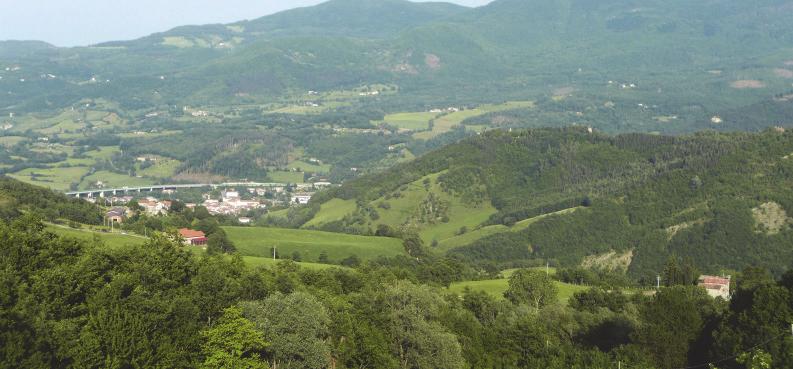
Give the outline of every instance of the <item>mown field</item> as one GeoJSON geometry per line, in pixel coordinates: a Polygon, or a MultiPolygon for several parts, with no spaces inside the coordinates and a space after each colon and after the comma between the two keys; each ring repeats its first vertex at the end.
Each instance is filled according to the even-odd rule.
{"type": "MultiPolygon", "coordinates": [[[[285,260],[279,259],[272,259],[271,257],[241,256],[246,265],[252,268],[263,267],[274,267],[285,260]]],[[[300,267],[312,270],[324,270],[332,268],[346,268],[338,265],[303,262],[296,262],[300,267]]]]}
{"type": "Polygon", "coordinates": [[[59,235],[86,241],[93,241],[94,237],[97,236],[109,247],[119,247],[142,244],[146,242],[147,238],[141,236],[131,235],[126,235],[118,233],[108,233],[91,231],[91,230],[67,228],[54,225],[49,225],[46,230],[59,235]]]}
{"type": "Polygon", "coordinates": [[[362,260],[374,259],[380,256],[394,256],[403,254],[404,250],[401,240],[392,238],[361,236],[305,230],[252,227],[223,227],[229,238],[235,245],[239,253],[244,256],[272,257],[272,247],[276,248],[280,256],[291,256],[295,253],[299,253],[301,261],[310,262],[317,262],[324,251],[330,262],[338,262],[353,255],[357,256],[362,260]]]}
{"type": "MultiPolygon", "coordinates": [[[[449,291],[456,294],[461,295],[466,288],[476,291],[482,291],[487,293],[492,296],[500,299],[504,297],[504,293],[508,288],[508,279],[503,279],[472,281],[454,283],[449,287],[449,291]]],[[[568,284],[556,281],[554,283],[558,290],[558,298],[561,304],[565,304],[577,292],[586,290],[590,287],[568,284]]]]}

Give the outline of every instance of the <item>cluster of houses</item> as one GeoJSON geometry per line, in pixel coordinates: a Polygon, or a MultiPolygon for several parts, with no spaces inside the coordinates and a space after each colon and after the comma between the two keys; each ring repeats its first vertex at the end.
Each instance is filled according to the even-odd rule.
{"type": "MultiPolygon", "coordinates": [[[[243,212],[267,207],[258,200],[243,200],[241,197],[239,192],[233,189],[222,191],[220,199],[213,199],[206,193],[203,205],[211,214],[216,215],[237,215],[243,212]]],[[[248,189],[256,192],[262,189],[248,189]]]]}

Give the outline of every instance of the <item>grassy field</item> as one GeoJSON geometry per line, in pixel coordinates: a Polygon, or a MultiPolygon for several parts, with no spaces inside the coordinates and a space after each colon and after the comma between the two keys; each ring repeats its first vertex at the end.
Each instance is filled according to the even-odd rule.
{"type": "Polygon", "coordinates": [[[145,237],[130,235],[125,235],[118,233],[111,233],[95,232],[88,230],[82,230],[69,228],[53,225],[48,225],[47,230],[61,236],[73,238],[86,241],[92,241],[94,236],[98,235],[107,246],[112,247],[121,247],[129,245],[136,245],[145,243],[147,239],[145,237]]]}
{"type": "Polygon", "coordinates": [[[9,148],[21,142],[29,141],[28,140],[28,138],[20,136],[2,136],[4,137],[0,137],[0,146],[4,147],[9,148]]]}
{"type": "MultiPolygon", "coordinates": [[[[273,267],[284,260],[275,260],[270,257],[243,256],[242,258],[246,265],[252,268],[261,267],[273,267]]],[[[312,270],[324,270],[332,268],[346,268],[338,265],[301,262],[296,263],[301,267],[312,270]]]]}
{"type": "MultiPolygon", "coordinates": [[[[504,298],[503,295],[508,288],[508,279],[498,279],[492,280],[472,281],[453,283],[448,290],[460,296],[467,287],[474,291],[483,291],[496,298],[504,298]]],[[[588,289],[588,287],[568,284],[555,281],[554,282],[558,290],[558,298],[560,303],[565,304],[577,292],[583,291],[588,289]]]]}
{"type": "Polygon", "coordinates": [[[87,173],[90,168],[79,166],[81,167],[49,168],[42,169],[34,168],[26,169],[8,176],[27,183],[35,185],[49,188],[60,191],[67,191],[72,183],[78,183],[83,175],[87,173]]]}
{"type": "Polygon", "coordinates": [[[276,171],[272,171],[268,173],[268,178],[274,182],[281,183],[304,183],[304,172],[296,172],[276,171]]]}
{"type": "Polygon", "coordinates": [[[311,221],[307,222],[303,227],[317,227],[323,224],[340,219],[356,210],[356,204],[354,200],[333,199],[323,204],[322,205],[320,210],[311,221]]]}
{"type": "Polygon", "coordinates": [[[223,227],[230,240],[234,242],[241,255],[267,257],[271,256],[271,248],[276,247],[280,255],[290,256],[295,252],[300,253],[301,259],[308,262],[317,262],[322,252],[326,253],[331,262],[337,262],[356,254],[361,260],[373,259],[380,256],[394,256],[403,254],[404,250],[401,240],[390,238],[360,236],[305,230],[284,229],[251,227],[223,227]]]}
{"type": "Polygon", "coordinates": [[[331,169],[331,165],[327,164],[321,164],[323,165],[309,163],[307,162],[298,160],[292,162],[287,166],[291,169],[298,169],[302,172],[329,173],[331,169]]]}
{"type": "Polygon", "coordinates": [[[438,113],[422,112],[415,112],[413,113],[401,113],[386,115],[382,121],[374,121],[373,124],[378,125],[384,123],[400,128],[417,131],[429,130],[429,121],[439,115],[438,113]]]}
{"type": "Polygon", "coordinates": [[[436,119],[432,131],[421,132],[414,134],[414,138],[427,140],[446,132],[450,131],[453,127],[460,124],[466,119],[493,112],[503,111],[521,108],[529,108],[534,106],[534,103],[530,101],[514,101],[501,104],[493,104],[483,105],[473,109],[464,110],[444,115],[436,119]]]}
{"type": "Polygon", "coordinates": [[[178,168],[181,164],[181,162],[177,160],[171,159],[166,159],[164,158],[159,160],[153,165],[147,168],[137,171],[137,174],[144,177],[161,178],[169,178],[175,175],[178,168]]]}
{"type": "Polygon", "coordinates": [[[461,235],[439,240],[439,244],[436,250],[445,252],[454,248],[470,244],[482,238],[496,234],[509,231],[516,232],[523,230],[540,220],[551,216],[569,214],[581,209],[583,207],[576,207],[552,213],[545,214],[518,222],[510,228],[503,225],[496,225],[484,227],[466,233],[461,235]]]}
{"type": "MultiPolygon", "coordinates": [[[[439,241],[454,237],[461,227],[473,229],[486,220],[497,211],[487,200],[480,204],[465,204],[462,200],[443,191],[437,183],[437,178],[443,173],[437,173],[422,178],[403,187],[399,192],[399,197],[382,197],[372,202],[371,206],[377,210],[379,217],[376,221],[372,221],[365,226],[376,230],[378,225],[383,224],[396,228],[406,223],[414,222],[421,206],[428,198],[431,192],[437,199],[448,206],[448,222],[437,221],[430,224],[419,224],[419,235],[429,245],[434,239],[439,241]],[[429,179],[431,183],[428,189],[424,185],[424,179],[429,179]]],[[[323,204],[316,216],[304,227],[318,226],[322,224],[341,219],[345,216],[354,212],[356,208],[355,200],[343,200],[335,199],[323,204]]]]}
{"type": "Polygon", "coordinates": [[[95,183],[99,181],[103,182],[105,188],[119,188],[126,187],[145,186],[154,184],[154,181],[150,179],[133,177],[127,175],[106,171],[98,171],[85,177],[79,188],[86,189],[93,188],[95,183]]]}

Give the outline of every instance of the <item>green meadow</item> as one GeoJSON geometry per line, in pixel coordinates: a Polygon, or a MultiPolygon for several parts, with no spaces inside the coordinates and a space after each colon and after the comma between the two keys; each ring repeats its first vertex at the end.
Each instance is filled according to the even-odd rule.
{"type": "Polygon", "coordinates": [[[327,255],[330,262],[338,262],[353,255],[357,256],[362,260],[368,260],[383,256],[389,257],[403,254],[404,250],[401,240],[392,238],[362,236],[306,230],[301,230],[255,227],[223,227],[226,233],[241,255],[247,256],[272,257],[272,248],[277,248],[279,256],[290,257],[296,252],[300,254],[301,261],[312,262],[317,262],[323,252],[327,255]]]}

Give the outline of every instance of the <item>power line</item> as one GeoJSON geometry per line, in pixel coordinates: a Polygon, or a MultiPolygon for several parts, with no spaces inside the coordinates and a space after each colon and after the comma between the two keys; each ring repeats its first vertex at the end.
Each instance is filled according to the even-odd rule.
{"type": "MultiPolygon", "coordinates": [[[[738,358],[741,354],[745,353],[750,352],[760,347],[765,345],[770,342],[788,334],[787,332],[784,332],[750,348],[741,351],[737,354],[727,357],[721,359],[716,361],[690,366],[682,368],[677,369],[694,369],[721,363],[738,358]]],[[[792,328],[793,330],[793,323],[792,328]]]]}
{"type": "MultiPolygon", "coordinates": [[[[750,352],[775,340],[788,334],[788,332],[784,332],[780,334],[749,348],[742,350],[737,354],[714,361],[680,368],[674,368],[677,369],[695,369],[709,366],[715,364],[719,364],[731,360],[738,358],[741,354],[745,353],[750,352]]],[[[627,367],[620,362],[618,367],[621,369],[627,369],[627,367]]],[[[791,328],[790,333],[793,337],[793,323],[791,323],[791,328]]]]}

